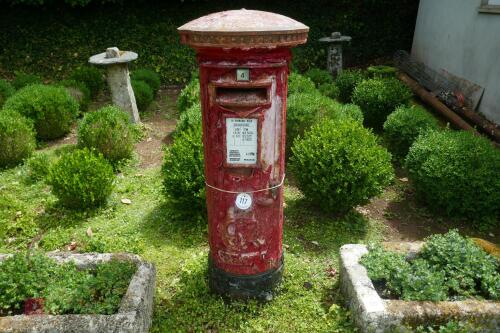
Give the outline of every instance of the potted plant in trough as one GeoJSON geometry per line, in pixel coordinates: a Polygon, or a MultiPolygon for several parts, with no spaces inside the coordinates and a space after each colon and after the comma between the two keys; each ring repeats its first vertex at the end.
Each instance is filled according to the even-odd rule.
{"type": "Polygon", "coordinates": [[[106,332],[110,331],[129,332],[148,332],[151,323],[153,298],[155,286],[155,269],[152,264],[142,261],[138,256],[129,254],[78,254],[58,252],[46,254],[34,252],[0,255],[0,332],[106,332]]]}
{"type": "Polygon", "coordinates": [[[341,289],[347,299],[355,321],[363,332],[410,332],[419,325],[440,325],[450,321],[466,322],[468,332],[498,332],[500,328],[500,267],[498,259],[486,252],[472,241],[459,235],[457,231],[453,230],[443,235],[434,235],[421,242],[384,243],[383,245],[367,246],[360,244],[348,244],[341,247],[341,289]]]}

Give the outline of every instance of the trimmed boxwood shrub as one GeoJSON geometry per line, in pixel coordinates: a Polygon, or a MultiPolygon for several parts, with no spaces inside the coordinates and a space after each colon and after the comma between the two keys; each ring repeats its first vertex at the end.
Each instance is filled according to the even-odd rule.
{"type": "Polygon", "coordinates": [[[16,90],[18,90],[32,84],[41,84],[42,80],[38,75],[25,73],[23,72],[16,72],[16,75],[12,83],[16,90]]]}
{"type": "Polygon", "coordinates": [[[188,110],[193,104],[200,103],[200,84],[198,78],[194,78],[182,89],[179,96],[177,100],[177,111],[181,114],[188,110]]]}
{"type": "Polygon", "coordinates": [[[318,88],[319,92],[325,96],[330,98],[333,99],[337,99],[339,95],[339,90],[337,86],[335,84],[331,83],[323,83],[325,84],[321,84],[318,88]]]}
{"type": "Polygon", "coordinates": [[[56,84],[66,88],[71,96],[79,103],[79,108],[81,112],[86,112],[90,103],[91,99],[91,93],[87,86],[83,83],[78,81],[72,80],[63,80],[56,84]]]}
{"type": "Polygon", "coordinates": [[[62,205],[68,208],[75,209],[84,209],[96,207],[104,204],[111,193],[114,185],[115,176],[113,172],[113,168],[101,154],[85,148],[75,150],[67,153],[62,156],[56,164],[51,168],[48,179],[48,183],[52,186],[52,191],[62,205]]]}
{"type": "Polygon", "coordinates": [[[54,162],[54,159],[50,157],[47,153],[37,153],[27,159],[25,164],[27,168],[27,174],[30,180],[34,181],[38,181],[43,180],[48,176],[51,167],[54,162]]]}
{"type": "Polygon", "coordinates": [[[331,73],[325,70],[324,70],[317,68],[312,68],[310,69],[304,73],[304,76],[310,79],[314,83],[316,87],[318,87],[324,84],[329,84],[333,83],[333,79],[331,73]]]}
{"type": "Polygon", "coordinates": [[[340,92],[338,97],[341,102],[346,103],[352,103],[352,94],[357,84],[358,84],[367,78],[367,74],[363,71],[358,69],[347,69],[340,72],[337,76],[335,80],[335,84],[340,92]]]}
{"type": "Polygon", "coordinates": [[[161,82],[160,81],[160,76],[155,72],[151,70],[145,69],[137,69],[132,72],[131,76],[131,80],[138,80],[143,81],[149,85],[152,90],[154,95],[156,95],[160,87],[161,82]]]}
{"type": "Polygon", "coordinates": [[[18,91],[4,103],[4,109],[17,112],[24,116],[33,120],[38,139],[47,140],[59,138],[68,133],[77,116],[79,107],[77,102],[70,95],[65,88],[45,85],[30,85],[18,91]]]}
{"type": "Polygon", "coordinates": [[[377,137],[359,123],[351,119],[323,120],[316,125],[301,138],[295,140],[292,150],[294,154],[291,158],[290,169],[295,177],[299,189],[303,192],[307,199],[326,212],[337,213],[345,213],[355,206],[367,203],[369,199],[381,193],[385,187],[389,185],[395,175],[391,163],[391,155],[377,143],[377,137]]]}
{"type": "Polygon", "coordinates": [[[36,146],[35,133],[31,121],[16,113],[12,112],[0,111],[0,168],[12,166],[19,164],[24,159],[30,156],[33,152],[36,146]]]}
{"type": "Polygon", "coordinates": [[[131,80],[131,84],[133,89],[137,105],[139,111],[144,111],[150,106],[153,101],[154,97],[153,91],[147,83],[143,81],[137,80],[131,80]]]}
{"type": "Polygon", "coordinates": [[[174,134],[176,136],[189,128],[194,128],[196,127],[201,128],[202,116],[201,106],[199,102],[190,107],[187,111],[181,114],[178,122],[177,122],[174,134]]]}
{"type": "Polygon", "coordinates": [[[378,65],[374,66],[371,66],[367,68],[368,73],[374,78],[388,78],[395,77],[397,71],[395,67],[384,65],[378,65]]]}
{"type": "Polygon", "coordinates": [[[426,203],[431,210],[439,214],[458,217],[465,217],[477,222],[484,220],[496,221],[500,212],[500,150],[493,147],[490,141],[483,137],[475,136],[471,132],[446,130],[447,131],[431,131],[419,137],[411,147],[406,158],[406,166],[416,191],[417,196],[426,203]]]}
{"type": "Polygon", "coordinates": [[[401,106],[388,116],[384,124],[384,137],[388,145],[389,149],[394,156],[400,159],[404,158],[407,154],[410,147],[419,135],[431,130],[437,130],[439,127],[438,122],[434,116],[421,107],[417,106],[401,106]]]}
{"type": "Polygon", "coordinates": [[[201,124],[181,132],[176,138],[171,146],[169,146],[165,149],[164,162],[162,168],[163,185],[165,194],[168,200],[172,203],[174,208],[183,215],[190,215],[205,216],[206,212],[205,193],[204,160],[201,124]]]}
{"type": "Polygon", "coordinates": [[[5,80],[1,79],[0,80],[0,109],[4,103],[6,99],[13,95],[15,92],[15,90],[11,83],[5,80]]]}
{"type": "Polygon", "coordinates": [[[121,160],[126,159],[131,157],[133,151],[135,138],[133,125],[130,123],[128,115],[119,108],[115,106],[106,106],[94,112],[87,113],[79,124],[78,131],[78,146],[96,150],[103,154],[104,157],[113,164],[121,160]]]}
{"type": "Polygon", "coordinates": [[[295,94],[302,93],[312,93],[316,91],[314,83],[308,78],[304,76],[294,72],[291,72],[288,78],[288,96],[295,94]]]}
{"type": "Polygon", "coordinates": [[[383,124],[386,120],[387,116],[394,111],[397,106],[407,104],[412,96],[412,94],[408,87],[395,78],[388,79],[371,79],[363,81],[357,85],[353,93],[352,102],[360,107],[364,115],[364,122],[366,126],[376,129],[382,129],[383,124]]]}
{"type": "Polygon", "coordinates": [[[95,97],[104,86],[103,76],[97,68],[89,66],[83,66],[85,67],[80,67],[76,69],[70,74],[69,79],[72,80],[83,83],[90,91],[92,98],[95,97]]]}
{"type": "Polygon", "coordinates": [[[338,104],[336,108],[335,116],[340,117],[348,117],[362,124],[363,122],[363,114],[361,110],[358,105],[352,104],[338,104]]]}

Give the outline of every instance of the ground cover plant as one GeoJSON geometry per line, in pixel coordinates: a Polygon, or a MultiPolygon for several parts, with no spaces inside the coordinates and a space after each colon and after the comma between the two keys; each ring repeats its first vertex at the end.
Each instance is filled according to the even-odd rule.
{"type": "Polygon", "coordinates": [[[467,218],[478,227],[496,225],[500,211],[500,151],[493,146],[485,137],[474,136],[471,132],[446,130],[447,131],[432,131],[418,138],[410,148],[406,161],[406,167],[413,182],[417,194],[435,214],[467,218]]]}
{"type": "Polygon", "coordinates": [[[20,252],[0,262],[0,316],[6,316],[23,313],[24,304],[27,300],[35,298],[44,300],[43,313],[56,315],[61,314],[113,314],[117,312],[122,298],[126,292],[131,279],[136,269],[133,263],[114,261],[98,264],[94,270],[78,270],[74,263],[59,264],[41,253],[24,253],[20,252]]]}
{"type": "Polygon", "coordinates": [[[10,97],[4,104],[2,112],[7,111],[13,111],[33,120],[37,136],[40,140],[47,140],[59,138],[69,132],[72,125],[75,121],[79,108],[78,103],[69,94],[65,88],[38,84],[26,86],[10,97]]]}
{"type": "Polygon", "coordinates": [[[369,253],[362,257],[361,262],[366,268],[369,276],[373,281],[382,295],[389,298],[399,298],[405,300],[430,301],[461,300],[471,298],[498,300],[500,296],[500,274],[498,260],[485,252],[472,241],[461,236],[455,229],[443,235],[433,235],[426,239],[423,248],[413,260],[406,260],[405,255],[384,250],[380,245],[370,248],[369,253]]]}
{"type": "Polygon", "coordinates": [[[247,0],[221,0],[216,2],[196,1],[177,1],[171,2],[122,0],[118,1],[84,0],[53,1],[5,0],[0,11],[0,30],[4,32],[0,37],[0,45],[4,46],[0,57],[0,74],[10,77],[15,70],[42,74],[44,78],[65,79],[73,69],[87,62],[90,55],[103,52],[106,46],[117,45],[122,49],[136,52],[140,55],[134,63],[138,66],[149,68],[160,74],[163,84],[184,84],[190,79],[192,71],[196,69],[195,52],[179,42],[177,27],[191,20],[206,14],[230,8],[250,8],[271,11],[294,18],[310,27],[309,39],[307,44],[293,50],[294,67],[303,72],[313,67],[324,68],[327,55],[326,45],[317,39],[330,35],[332,31],[341,31],[353,37],[353,43],[345,48],[347,65],[360,64],[382,56],[392,56],[394,50],[411,48],[418,3],[412,0],[385,0],[381,1],[351,0],[341,0],[333,2],[328,0],[302,1],[291,0],[284,7],[282,3],[256,0],[249,6],[247,0]]]}

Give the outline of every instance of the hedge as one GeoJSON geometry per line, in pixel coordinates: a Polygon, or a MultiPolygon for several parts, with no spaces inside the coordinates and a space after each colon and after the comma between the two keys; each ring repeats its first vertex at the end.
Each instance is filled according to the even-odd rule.
{"type": "Polygon", "coordinates": [[[353,37],[353,41],[345,53],[346,65],[362,64],[374,58],[391,55],[396,49],[410,49],[412,41],[418,2],[411,0],[376,0],[301,1],[273,2],[261,0],[247,1],[239,0],[158,2],[160,1],[72,0],[11,0],[0,2],[0,44],[2,48],[0,55],[0,76],[12,77],[15,70],[42,74],[44,78],[53,80],[65,78],[75,68],[87,63],[89,56],[105,51],[106,47],[116,46],[124,50],[133,50],[140,56],[133,66],[148,68],[160,74],[163,84],[186,83],[196,66],[194,51],[180,44],[176,28],[188,21],[209,13],[230,8],[250,8],[270,11],[289,16],[310,26],[309,41],[306,45],[294,49],[294,68],[303,72],[313,67],[326,68],[326,45],[317,41],[320,37],[329,36],[334,30],[353,37]],[[45,5],[33,6],[41,3],[45,5]]]}

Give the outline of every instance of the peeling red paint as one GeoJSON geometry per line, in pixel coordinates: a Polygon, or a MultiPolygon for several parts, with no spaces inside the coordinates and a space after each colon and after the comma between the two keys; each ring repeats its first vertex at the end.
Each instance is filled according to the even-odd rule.
{"type": "Polygon", "coordinates": [[[205,168],[206,182],[217,188],[229,191],[249,193],[252,198],[252,206],[244,211],[235,205],[236,193],[226,193],[207,186],[207,201],[209,225],[209,239],[211,251],[211,258],[217,267],[231,274],[252,275],[262,273],[276,268],[280,265],[282,254],[283,188],[251,193],[257,190],[264,189],[280,184],[284,176],[284,162],[286,99],[288,70],[288,62],[291,56],[289,49],[277,49],[271,51],[258,49],[244,51],[240,50],[206,49],[198,50],[203,118],[205,168]],[[250,165],[228,163],[226,153],[226,118],[258,119],[257,163],[250,165]],[[236,80],[236,68],[249,68],[250,80],[243,82],[236,80]],[[233,93],[219,87],[236,89],[233,93]],[[225,96],[216,95],[221,93],[225,96]]]}

